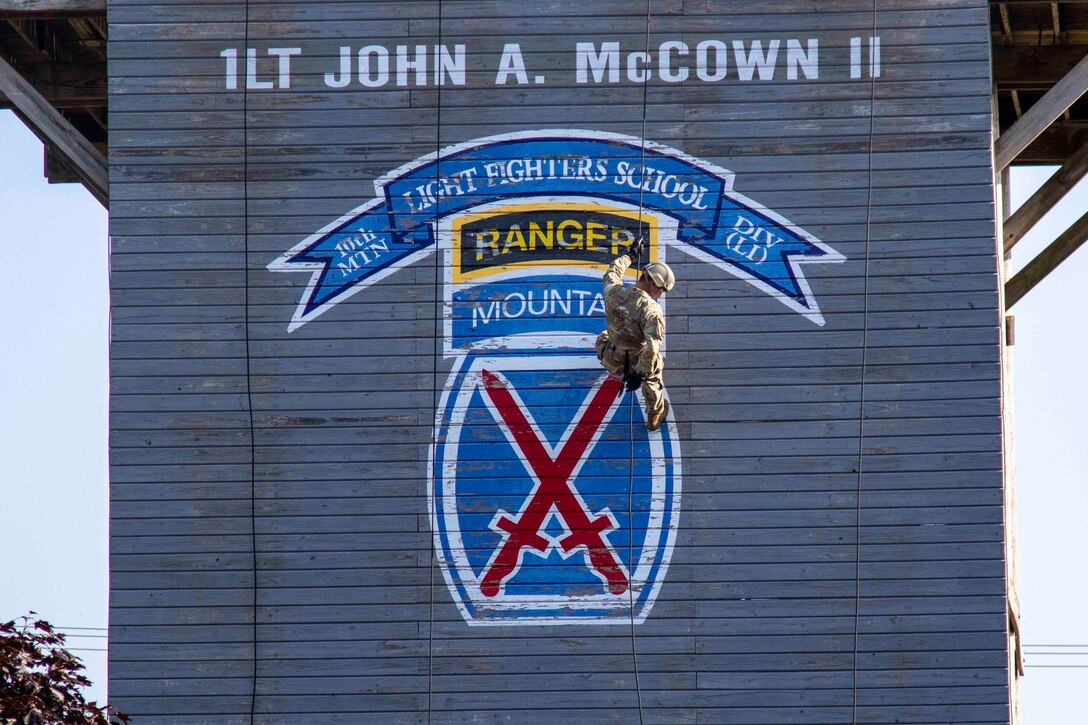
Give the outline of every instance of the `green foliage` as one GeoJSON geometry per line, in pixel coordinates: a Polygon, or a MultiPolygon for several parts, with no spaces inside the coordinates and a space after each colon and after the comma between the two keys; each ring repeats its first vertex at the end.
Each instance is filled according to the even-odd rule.
{"type": "Polygon", "coordinates": [[[118,725],[130,721],[127,715],[85,700],[81,688],[92,684],[83,674],[83,663],[64,648],[65,636],[54,629],[48,622],[28,616],[0,624],[0,724],[43,725],[57,723],[68,725],[118,725]]]}

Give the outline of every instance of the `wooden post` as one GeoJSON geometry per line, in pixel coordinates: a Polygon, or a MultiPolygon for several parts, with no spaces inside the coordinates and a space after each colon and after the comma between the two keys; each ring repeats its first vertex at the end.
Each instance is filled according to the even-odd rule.
{"type": "Polygon", "coordinates": [[[1085,213],[1072,225],[1030,262],[1005,285],[1006,309],[1010,308],[1082,245],[1088,238],[1088,213],[1085,213]]]}
{"type": "Polygon", "coordinates": [[[1056,119],[1088,90],[1088,57],[1085,57],[1065,76],[1056,84],[1007,131],[998,138],[994,144],[995,160],[995,171],[999,171],[1007,166],[1036,138],[1056,119]]]}
{"type": "Polygon", "coordinates": [[[102,154],[53,107],[4,59],[0,57],[0,93],[6,96],[20,113],[72,162],[87,188],[98,201],[108,208],[109,198],[108,165],[102,154]]]}

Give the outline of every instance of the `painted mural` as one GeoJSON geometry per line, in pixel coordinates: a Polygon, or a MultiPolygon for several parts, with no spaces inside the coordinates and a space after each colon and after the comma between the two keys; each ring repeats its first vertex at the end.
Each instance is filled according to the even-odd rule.
{"type": "Polygon", "coordinates": [[[600,278],[612,260],[645,238],[647,263],[681,252],[739,277],[820,326],[825,322],[802,269],[805,264],[843,261],[843,255],[770,210],[733,191],[733,173],[664,146],[622,135],[563,129],[490,137],[448,148],[398,168],[376,182],[376,197],[309,237],[268,266],[274,271],[311,273],[310,282],[289,326],[292,331],[384,277],[435,255],[443,276],[443,355],[454,362],[437,407],[429,480],[429,508],[435,549],[451,594],[469,625],[644,622],[666,577],[681,510],[681,447],[673,411],[661,429],[647,432],[642,406],[598,366],[592,342],[605,323],[600,278]]]}

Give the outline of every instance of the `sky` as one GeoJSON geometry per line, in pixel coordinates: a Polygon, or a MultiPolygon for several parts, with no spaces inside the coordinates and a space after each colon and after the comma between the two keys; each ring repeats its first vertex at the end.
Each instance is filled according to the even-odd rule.
{"type": "Polygon", "coordinates": [[[6,339],[0,346],[0,504],[5,555],[0,588],[0,618],[6,621],[32,610],[51,623],[88,636],[70,639],[96,685],[89,697],[101,700],[105,697],[105,652],[84,650],[105,648],[105,630],[71,630],[75,627],[104,628],[107,623],[107,461],[108,318],[107,213],[80,184],[49,185],[44,181],[42,145],[10,111],[0,111],[0,295],[9,302],[6,339]]]}
{"type": "MultiPolygon", "coordinates": [[[[93,685],[87,696],[103,703],[106,694],[106,640],[108,584],[107,418],[108,414],[108,237],[106,211],[78,184],[47,185],[42,173],[42,146],[10,111],[0,111],[0,292],[10,303],[5,344],[0,345],[0,514],[6,554],[0,582],[0,618],[7,620],[33,610],[70,634],[69,644],[85,663],[93,685]]],[[[1084,559],[1088,554],[1088,478],[1088,381],[1085,365],[1088,323],[1080,316],[1080,294],[1088,277],[1088,244],[1010,310],[1017,317],[1013,358],[1021,609],[1028,670],[1022,681],[1023,723],[1080,724],[1088,707],[1088,619],[1083,615],[1088,597],[1084,559]]],[[[1014,250],[1013,272],[1088,209],[1088,183],[1081,182],[1014,250]]],[[[1013,169],[1013,207],[1021,204],[1056,168],[1026,167],[1013,169]]]]}
{"type": "MultiPolygon", "coordinates": [[[[1015,344],[1012,349],[1015,429],[1015,458],[1019,537],[1021,628],[1026,650],[1026,676],[1022,679],[1023,721],[1026,725],[1083,723],[1088,707],[1088,620],[1085,616],[1088,587],[1085,560],[1088,555],[1088,475],[1088,376],[1084,373],[1088,347],[1088,322],[1081,315],[1081,296],[1088,281],[1088,245],[1083,246],[1010,310],[1015,318],[1015,344]],[[1079,665],[1081,669],[1069,669],[1055,665],[1079,665]],[[1044,654],[1066,651],[1070,654],[1044,654]]],[[[1088,209],[1088,180],[1082,180],[1013,250],[1012,271],[1016,272],[1088,209]]],[[[1018,206],[1055,171],[1055,167],[1013,167],[1012,207],[1018,206]]]]}

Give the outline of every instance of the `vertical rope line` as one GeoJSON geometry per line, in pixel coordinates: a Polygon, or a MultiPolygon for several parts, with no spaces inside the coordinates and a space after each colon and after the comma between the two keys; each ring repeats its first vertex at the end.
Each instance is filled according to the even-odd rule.
{"type": "MultiPolygon", "coordinates": [[[[647,61],[642,84],[641,122],[640,143],[641,150],[640,167],[640,173],[644,182],[645,180],[646,137],[647,127],[648,89],[648,80],[651,72],[647,61]]],[[[645,9],[644,38],[645,56],[649,56],[651,12],[651,0],[646,0],[645,9]]],[[[643,234],[643,221],[642,216],[644,205],[645,182],[641,183],[639,190],[639,234],[643,234]]]]}
{"type": "MultiPolygon", "coordinates": [[[[442,285],[442,251],[439,238],[438,205],[436,200],[433,230],[435,244],[434,249],[434,295],[430,313],[434,315],[434,341],[432,351],[431,393],[436,423],[438,411],[438,387],[437,383],[438,365],[442,335],[444,309],[440,308],[439,289],[442,285]]],[[[436,522],[429,519],[430,529],[427,538],[429,555],[428,576],[428,663],[427,686],[427,723],[431,724],[433,716],[433,653],[435,549],[433,536],[436,522]]],[[[442,88],[444,77],[440,71],[436,60],[435,177],[436,185],[440,177],[441,122],[442,88]]],[[[430,465],[437,466],[437,424],[432,430],[430,465]]],[[[443,33],[442,0],[438,0],[438,46],[442,47],[443,33]]],[[[433,496],[433,491],[428,491],[428,496],[433,496]]]]}
{"type": "MultiPolygon", "coordinates": [[[[860,632],[860,596],[862,487],[865,435],[865,400],[868,330],[868,292],[872,221],[872,205],[873,185],[872,181],[875,102],[874,46],[871,40],[869,54],[870,92],[870,118],[867,169],[867,192],[863,300],[863,326],[859,416],[859,441],[857,462],[855,580],[855,597],[852,696],[852,722],[857,724],[858,692],[858,640],[860,632]]],[[[877,20],[876,0],[872,2],[872,38],[876,38],[877,20]]]]}
{"type": "MultiPolygon", "coordinates": [[[[629,561],[629,632],[639,720],[640,725],[644,722],[644,710],[642,697],[635,629],[635,609],[634,594],[635,576],[638,567],[634,557],[635,516],[634,505],[635,470],[634,441],[634,427],[636,391],[632,391],[629,402],[629,470],[628,513],[630,525],[628,563],[629,561]]],[[[641,126],[640,137],[640,175],[645,180],[645,168],[647,121],[649,64],[648,62],[642,82],[641,126]]],[[[651,12],[651,0],[646,0],[645,9],[644,36],[645,58],[649,53],[651,12]]],[[[639,185],[638,236],[635,243],[643,234],[644,184],[639,185]]],[[[636,271],[641,275],[641,252],[635,260],[636,271]]]]}
{"type": "Polygon", "coordinates": [[[635,632],[634,585],[634,576],[637,569],[637,564],[634,559],[634,552],[633,543],[635,532],[634,528],[635,518],[633,505],[634,501],[634,485],[635,481],[634,470],[634,423],[635,401],[637,397],[637,391],[632,391],[628,402],[629,414],[629,482],[628,513],[630,524],[628,562],[629,560],[629,582],[628,586],[630,639],[633,668],[640,725],[644,722],[635,632]]]}
{"type": "MultiPolygon", "coordinates": [[[[252,660],[250,706],[250,724],[255,723],[258,671],[257,649],[258,645],[258,554],[255,518],[256,496],[256,448],[252,390],[250,323],[249,221],[248,172],[248,84],[243,90],[243,211],[244,227],[243,231],[244,305],[244,325],[246,392],[250,445],[250,532],[252,555],[252,588],[251,592],[252,612],[252,660]]],[[[248,0],[245,7],[244,40],[244,62],[248,64],[250,9],[248,0]]]]}

